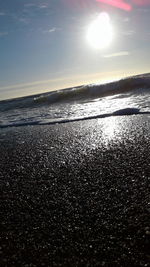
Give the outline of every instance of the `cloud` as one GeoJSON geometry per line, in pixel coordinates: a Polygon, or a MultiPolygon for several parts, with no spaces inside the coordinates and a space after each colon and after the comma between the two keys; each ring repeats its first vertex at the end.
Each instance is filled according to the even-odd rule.
{"type": "Polygon", "coordinates": [[[6,14],[4,12],[0,12],[0,16],[5,16],[6,14]]]}
{"type": "Polygon", "coordinates": [[[53,27],[47,30],[43,30],[42,32],[46,34],[47,33],[51,33],[61,30],[61,28],[53,27]]]}
{"type": "Polygon", "coordinates": [[[136,33],[134,30],[131,30],[123,32],[123,35],[130,36],[136,33]]]}
{"type": "Polygon", "coordinates": [[[56,28],[54,27],[48,30],[49,33],[57,31],[56,30],[56,28]]]}
{"type": "Polygon", "coordinates": [[[45,4],[39,4],[31,3],[27,3],[23,5],[25,6],[23,7],[30,9],[28,8],[33,8],[44,9],[48,7],[48,4],[44,3],[45,4]]]}
{"type": "Polygon", "coordinates": [[[19,14],[20,15],[13,13],[10,15],[12,19],[18,22],[25,24],[29,24],[31,21],[28,15],[21,14],[23,15],[19,14]]]}
{"type": "Polygon", "coordinates": [[[126,17],[122,20],[125,22],[130,22],[130,18],[128,17],[126,17]]]}
{"type": "Polygon", "coordinates": [[[0,87],[1,92],[2,91],[5,90],[18,89],[22,89],[31,88],[36,86],[40,86],[40,88],[45,85],[48,86],[53,83],[60,82],[60,84],[65,81],[71,81],[72,83],[72,79],[76,84],[79,79],[83,79],[87,80],[90,76],[91,79],[96,78],[100,78],[109,74],[109,76],[116,73],[117,73],[118,75],[119,71],[110,72],[96,73],[88,74],[90,73],[80,74],[70,74],[69,76],[63,75],[68,70],[66,69],[65,71],[61,71],[56,74],[60,75],[60,74],[62,75],[58,78],[53,78],[45,80],[33,81],[33,82],[17,84],[13,85],[5,86],[0,87]]]}
{"type": "Polygon", "coordinates": [[[21,88],[19,89],[23,88],[22,89],[31,87],[39,85],[42,86],[40,85],[48,84],[52,82],[62,81],[66,79],[67,78],[57,78],[55,79],[50,79],[46,80],[36,81],[29,83],[17,84],[9,86],[0,87],[0,90],[2,90],[14,89],[21,88]]]}
{"type": "Polygon", "coordinates": [[[0,37],[8,35],[8,32],[0,32],[0,37]]]}
{"type": "Polygon", "coordinates": [[[120,52],[114,53],[102,56],[105,58],[117,57],[122,56],[127,56],[131,54],[127,51],[122,51],[120,52]]]}
{"type": "Polygon", "coordinates": [[[30,23],[30,19],[26,17],[19,17],[17,18],[19,22],[26,24],[29,24],[30,23]]]}
{"type": "Polygon", "coordinates": [[[48,6],[45,4],[41,5],[39,5],[38,8],[43,9],[47,8],[48,6]]]}

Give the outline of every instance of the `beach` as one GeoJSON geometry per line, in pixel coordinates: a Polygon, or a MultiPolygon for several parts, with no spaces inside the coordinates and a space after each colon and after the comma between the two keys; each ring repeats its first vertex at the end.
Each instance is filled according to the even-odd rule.
{"type": "Polygon", "coordinates": [[[0,242],[0,266],[71,266],[150,266],[149,242],[150,238],[150,196],[149,192],[150,172],[150,115],[121,116],[52,125],[38,126],[13,127],[0,130],[0,194],[1,198],[0,205],[1,223],[0,242]]]}

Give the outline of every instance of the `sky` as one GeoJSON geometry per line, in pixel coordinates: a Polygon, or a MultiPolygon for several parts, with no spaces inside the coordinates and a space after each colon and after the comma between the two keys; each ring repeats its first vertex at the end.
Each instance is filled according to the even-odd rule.
{"type": "MultiPolygon", "coordinates": [[[[0,100],[13,98],[55,90],[79,85],[93,83],[100,83],[136,74],[150,72],[150,0],[48,0],[0,0],[0,100]],[[101,14],[107,14],[113,35],[109,44],[101,48],[92,46],[87,37],[87,34],[90,26],[101,14]]],[[[104,40],[105,36],[106,26],[104,20],[104,30],[100,37],[100,41],[104,40]]],[[[96,32],[96,35],[100,34],[96,32]]]]}

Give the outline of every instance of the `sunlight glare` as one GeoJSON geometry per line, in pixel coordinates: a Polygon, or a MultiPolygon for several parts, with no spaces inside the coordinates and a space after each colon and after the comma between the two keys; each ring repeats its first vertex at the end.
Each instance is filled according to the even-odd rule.
{"type": "Polygon", "coordinates": [[[105,48],[111,43],[113,35],[113,31],[112,26],[110,22],[110,18],[108,14],[104,12],[103,12],[89,25],[87,33],[87,39],[89,43],[93,47],[97,49],[105,48]]]}

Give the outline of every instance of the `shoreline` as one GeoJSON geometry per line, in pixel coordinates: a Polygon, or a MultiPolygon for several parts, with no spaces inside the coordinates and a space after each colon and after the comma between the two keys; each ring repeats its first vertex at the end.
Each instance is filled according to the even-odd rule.
{"type": "Polygon", "coordinates": [[[102,119],[112,117],[132,116],[135,115],[150,115],[150,111],[140,111],[140,109],[136,108],[124,108],[111,113],[102,114],[85,117],[73,118],[64,119],[56,120],[49,122],[48,121],[46,122],[37,121],[20,123],[8,124],[4,125],[0,125],[0,129],[2,129],[14,127],[18,127],[33,126],[44,126],[62,124],[75,122],[88,121],[86,120],[102,119]]]}

